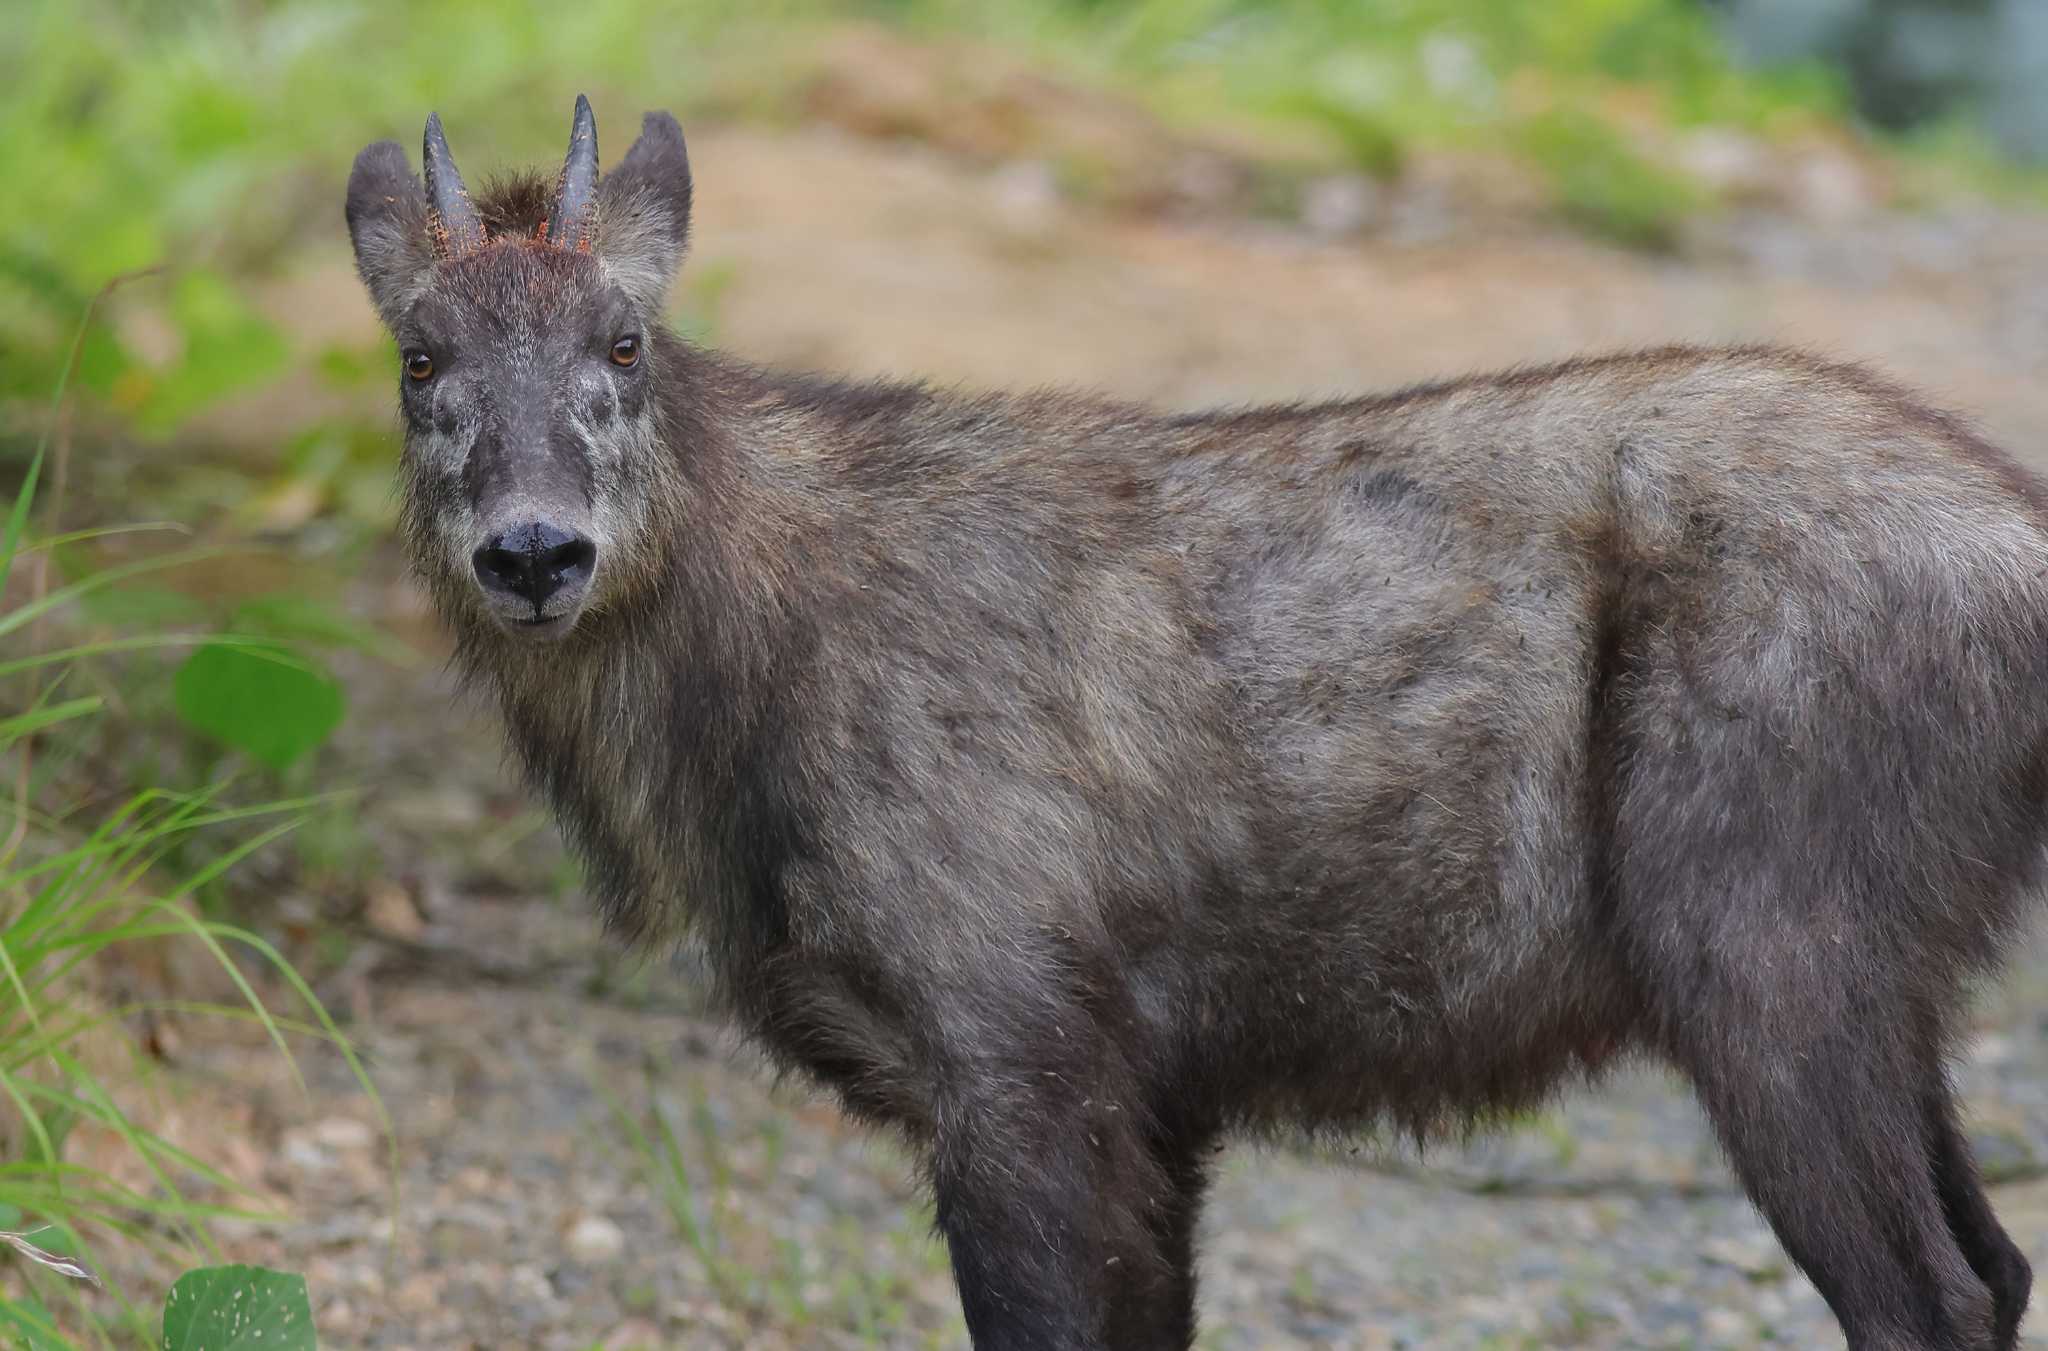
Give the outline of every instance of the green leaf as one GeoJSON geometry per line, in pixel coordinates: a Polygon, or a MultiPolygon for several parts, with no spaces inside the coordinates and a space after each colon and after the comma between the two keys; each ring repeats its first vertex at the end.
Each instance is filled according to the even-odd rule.
{"type": "Polygon", "coordinates": [[[181,717],[195,729],[280,771],[320,744],[332,733],[344,714],[344,699],[340,686],[316,664],[285,649],[210,643],[197,649],[180,668],[173,682],[174,703],[181,717]]]}
{"type": "Polygon", "coordinates": [[[99,696],[86,696],[80,698],[34,708],[25,713],[0,719],[0,747],[8,746],[21,737],[59,723],[98,712],[105,701],[99,696]]]}
{"type": "Polygon", "coordinates": [[[241,1264],[198,1269],[181,1276],[169,1292],[164,1309],[162,1351],[315,1351],[316,1340],[304,1277],[241,1264]]]}

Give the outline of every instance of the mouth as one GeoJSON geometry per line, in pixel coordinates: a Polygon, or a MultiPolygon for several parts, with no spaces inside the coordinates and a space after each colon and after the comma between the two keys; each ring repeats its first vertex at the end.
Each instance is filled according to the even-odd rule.
{"type": "Polygon", "coordinates": [[[499,625],[516,638],[531,642],[551,642],[565,636],[574,628],[580,613],[580,606],[565,613],[551,616],[523,615],[497,615],[499,625]]]}

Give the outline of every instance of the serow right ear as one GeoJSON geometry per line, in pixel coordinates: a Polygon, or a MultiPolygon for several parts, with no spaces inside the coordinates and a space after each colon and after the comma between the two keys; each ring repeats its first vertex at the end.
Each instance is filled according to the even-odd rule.
{"type": "Polygon", "coordinates": [[[397,142],[383,141],[368,146],[357,156],[348,184],[345,212],[358,271],[387,329],[394,329],[424,288],[428,273],[435,260],[426,196],[397,142]]]}
{"type": "Polygon", "coordinates": [[[617,167],[601,179],[597,195],[595,253],[613,280],[649,313],[658,314],[684,254],[688,236],[692,195],[691,173],[683,135],[675,119],[665,111],[645,114],[642,132],[617,167]]]}

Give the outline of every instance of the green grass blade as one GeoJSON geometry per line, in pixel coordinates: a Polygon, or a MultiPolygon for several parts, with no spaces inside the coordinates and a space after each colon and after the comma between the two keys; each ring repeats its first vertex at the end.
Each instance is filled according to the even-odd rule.
{"type": "MultiPolygon", "coordinates": [[[[130,578],[171,569],[218,555],[219,549],[196,548],[177,551],[104,568],[77,581],[51,591],[45,596],[25,603],[0,617],[0,637],[21,628],[39,616],[61,607],[83,596],[130,578]]],[[[0,584],[4,584],[4,576],[0,576],[0,584]]]]}
{"type": "Polygon", "coordinates": [[[0,749],[23,736],[47,727],[98,712],[105,705],[101,696],[85,696],[0,719],[0,749]]]}

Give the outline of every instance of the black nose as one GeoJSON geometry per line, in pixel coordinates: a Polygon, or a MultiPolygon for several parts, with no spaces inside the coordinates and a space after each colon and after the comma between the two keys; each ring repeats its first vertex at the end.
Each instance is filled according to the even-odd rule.
{"type": "Polygon", "coordinates": [[[472,556],[477,576],[486,590],[510,593],[531,602],[537,612],[561,590],[580,591],[590,578],[597,550],[590,539],[570,533],[545,522],[533,522],[509,529],[485,542],[472,556]]]}

